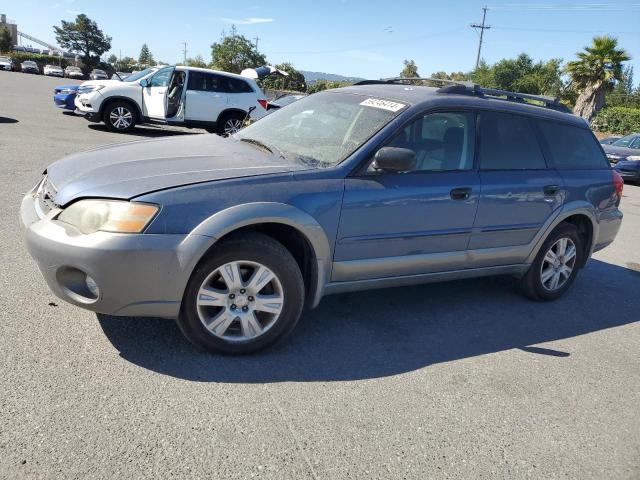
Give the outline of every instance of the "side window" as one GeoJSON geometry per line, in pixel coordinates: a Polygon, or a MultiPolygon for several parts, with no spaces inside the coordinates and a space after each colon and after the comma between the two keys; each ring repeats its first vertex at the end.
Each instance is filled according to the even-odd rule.
{"type": "Polygon", "coordinates": [[[480,132],[479,137],[479,148],[480,168],[486,170],[512,170],[535,169],[546,169],[546,163],[544,158],[531,121],[526,117],[518,115],[495,112],[480,112],[479,117],[480,132]]]}
{"type": "Polygon", "coordinates": [[[188,90],[197,91],[206,91],[206,80],[204,72],[194,71],[189,71],[189,76],[187,88],[188,90]]]}
{"type": "Polygon", "coordinates": [[[165,69],[159,70],[156,74],[152,76],[150,83],[150,87],[167,87],[170,79],[173,72],[173,68],[169,68],[165,69]]]}
{"type": "Polygon", "coordinates": [[[206,73],[206,91],[213,92],[225,92],[227,91],[224,84],[224,77],[214,74],[206,73]]]}
{"type": "Polygon", "coordinates": [[[412,149],[416,154],[417,163],[414,171],[436,171],[467,170],[473,168],[474,150],[474,114],[467,112],[438,112],[424,115],[415,120],[401,130],[387,146],[412,149]]]}
{"type": "Polygon", "coordinates": [[[249,93],[253,92],[253,90],[248,83],[240,79],[230,77],[226,78],[228,90],[229,93],[249,93]]]}
{"type": "Polygon", "coordinates": [[[604,168],[609,168],[608,162],[594,137],[588,130],[580,128],[557,123],[539,120],[537,123],[547,147],[554,165],[557,169],[604,168]]]}

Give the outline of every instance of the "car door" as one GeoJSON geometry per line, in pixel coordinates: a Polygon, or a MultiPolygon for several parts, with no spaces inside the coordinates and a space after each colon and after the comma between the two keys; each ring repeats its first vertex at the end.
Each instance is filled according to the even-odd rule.
{"type": "Polygon", "coordinates": [[[146,86],[142,86],[143,92],[143,114],[149,118],[165,120],[166,97],[168,86],[174,71],[174,67],[167,67],[159,70],[150,78],[145,81],[146,86]]]}
{"type": "Polygon", "coordinates": [[[481,111],[478,116],[479,135],[478,150],[481,190],[479,205],[470,245],[470,267],[479,267],[522,263],[531,251],[527,246],[546,222],[559,212],[564,196],[564,188],[562,179],[556,170],[547,165],[533,120],[523,115],[488,111],[481,111]]]}
{"type": "Polygon", "coordinates": [[[216,74],[202,71],[190,70],[189,75],[185,100],[185,120],[189,121],[204,122],[212,123],[217,121],[218,117],[223,110],[227,108],[228,96],[223,76],[216,74]]]}
{"type": "Polygon", "coordinates": [[[366,173],[346,179],[343,204],[334,256],[333,281],[348,281],[419,274],[465,268],[466,251],[476,212],[479,195],[479,177],[474,167],[475,121],[473,113],[461,111],[427,113],[419,116],[403,127],[385,146],[408,148],[416,153],[417,162],[414,171],[403,173],[377,172],[369,168],[366,173]]]}

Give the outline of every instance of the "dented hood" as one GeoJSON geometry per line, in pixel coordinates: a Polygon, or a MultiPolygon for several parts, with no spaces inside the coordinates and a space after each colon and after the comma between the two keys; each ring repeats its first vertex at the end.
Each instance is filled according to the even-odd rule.
{"type": "Polygon", "coordinates": [[[215,135],[202,134],[180,136],[120,144],[98,148],[69,156],[51,165],[47,170],[48,178],[56,192],[54,200],[56,204],[63,206],[76,199],[91,197],[129,199],[149,192],[196,183],[226,179],[295,171],[310,168],[304,165],[292,162],[246,143],[229,138],[222,138],[215,135]]]}

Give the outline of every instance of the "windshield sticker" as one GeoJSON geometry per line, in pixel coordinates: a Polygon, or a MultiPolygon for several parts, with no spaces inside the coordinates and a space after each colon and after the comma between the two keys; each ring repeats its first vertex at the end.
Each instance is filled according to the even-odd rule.
{"type": "Polygon", "coordinates": [[[360,105],[365,106],[383,109],[389,111],[396,112],[402,109],[406,105],[391,101],[378,99],[374,98],[369,98],[360,103],[360,105]]]}

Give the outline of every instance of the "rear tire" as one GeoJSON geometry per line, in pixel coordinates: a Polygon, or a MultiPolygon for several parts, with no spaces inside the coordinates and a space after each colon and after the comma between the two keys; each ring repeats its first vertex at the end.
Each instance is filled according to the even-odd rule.
{"type": "Polygon", "coordinates": [[[222,136],[227,136],[237,132],[244,127],[244,120],[246,115],[236,112],[231,112],[222,116],[217,127],[217,133],[222,136]]]}
{"type": "Polygon", "coordinates": [[[103,116],[103,120],[108,130],[113,132],[124,133],[130,132],[135,126],[137,122],[137,115],[135,109],[128,102],[118,101],[108,104],[104,110],[103,116]]]}
{"type": "Polygon", "coordinates": [[[547,237],[530,268],[520,281],[521,292],[526,296],[537,301],[550,301],[558,299],[568,290],[575,279],[579,269],[584,263],[584,243],[575,226],[567,223],[562,223],[547,237]]]}
{"type": "Polygon", "coordinates": [[[209,351],[236,354],[244,354],[257,351],[272,345],[286,337],[295,327],[301,314],[304,301],[304,287],[303,278],[297,263],[289,251],[281,244],[268,236],[256,233],[251,233],[225,240],[214,246],[212,253],[201,261],[194,271],[187,285],[183,299],[178,324],[184,335],[193,343],[209,351]]]}

